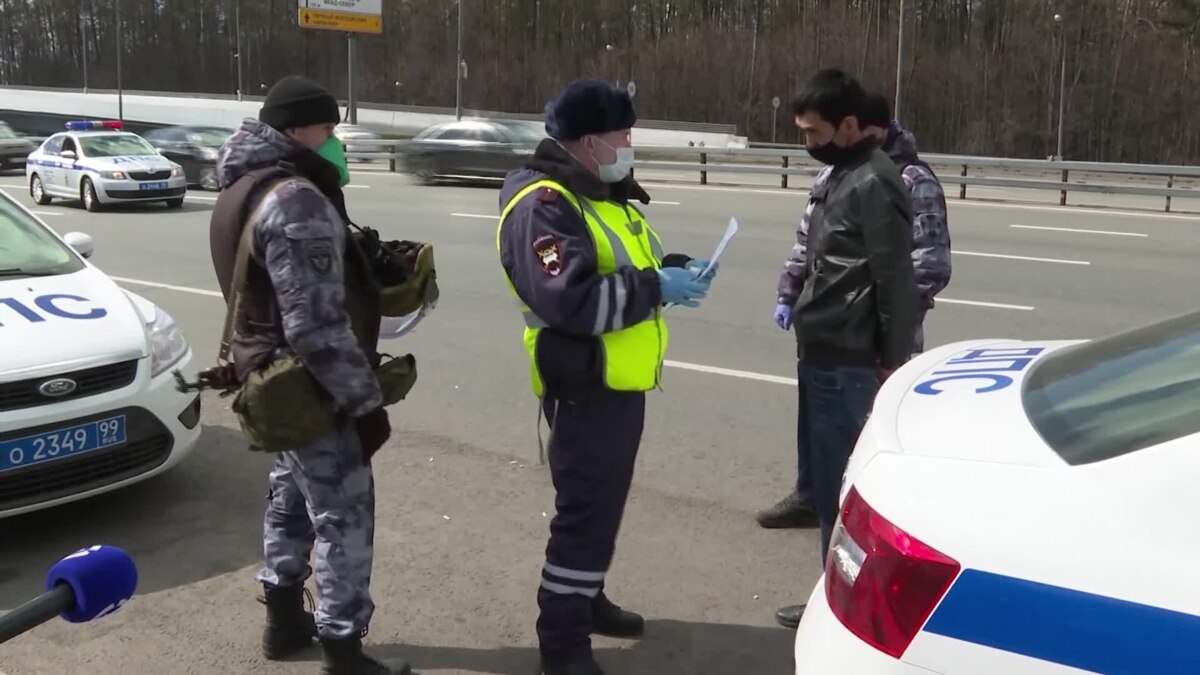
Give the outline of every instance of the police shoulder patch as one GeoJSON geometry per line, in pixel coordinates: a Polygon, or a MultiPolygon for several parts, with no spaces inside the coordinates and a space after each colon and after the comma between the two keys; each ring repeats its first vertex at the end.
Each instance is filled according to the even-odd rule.
{"type": "Polygon", "coordinates": [[[327,278],[333,269],[333,244],[329,239],[306,239],[302,244],[302,255],[304,260],[318,278],[327,278]]]}
{"type": "Polygon", "coordinates": [[[548,276],[555,277],[562,273],[563,266],[561,249],[556,239],[549,235],[544,235],[534,240],[533,248],[544,274],[548,276]]]}

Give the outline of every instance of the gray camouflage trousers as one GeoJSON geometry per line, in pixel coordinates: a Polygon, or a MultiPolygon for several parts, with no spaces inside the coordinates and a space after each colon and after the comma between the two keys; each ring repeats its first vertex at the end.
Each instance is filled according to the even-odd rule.
{"type": "Polygon", "coordinates": [[[352,422],[306,446],[279,454],[269,477],[268,503],[265,511],[263,540],[265,564],[256,579],[266,584],[287,586],[302,583],[314,572],[309,566],[309,558],[315,546],[315,578],[319,600],[315,615],[320,637],[349,638],[364,636],[375,607],[369,592],[373,558],[374,520],[374,482],[371,468],[362,464],[360,442],[352,422]]]}

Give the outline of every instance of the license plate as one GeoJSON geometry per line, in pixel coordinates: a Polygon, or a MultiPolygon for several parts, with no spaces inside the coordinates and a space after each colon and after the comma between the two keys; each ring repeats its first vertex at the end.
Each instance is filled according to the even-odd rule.
{"type": "Polygon", "coordinates": [[[126,440],[126,418],[122,415],[9,441],[0,441],[0,473],[29,466],[86,453],[105,448],[124,444],[126,440]]]}
{"type": "Polygon", "coordinates": [[[168,183],[164,181],[155,182],[139,183],[139,190],[162,190],[168,188],[168,183]]]}

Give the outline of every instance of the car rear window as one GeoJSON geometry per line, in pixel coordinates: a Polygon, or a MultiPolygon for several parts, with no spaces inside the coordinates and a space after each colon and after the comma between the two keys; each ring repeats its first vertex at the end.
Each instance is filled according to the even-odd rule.
{"type": "Polygon", "coordinates": [[[1023,396],[1026,413],[1043,439],[1070,465],[1081,465],[1120,456],[1200,431],[1200,313],[1194,313],[1057,351],[1036,363],[1026,379],[1023,396]]]}

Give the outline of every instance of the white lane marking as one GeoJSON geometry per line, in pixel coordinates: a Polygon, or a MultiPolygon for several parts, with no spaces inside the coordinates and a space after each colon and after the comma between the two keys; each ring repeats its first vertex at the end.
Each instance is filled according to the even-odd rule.
{"type": "Polygon", "coordinates": [[[190,195],[185,197],[185,200],[197,201],[206,202],[215,202],[219,200],[215,197],[191,196],[190,195]]]}
{"type": "Polygon", "coordinates": [[[64,212],[36,210],[29,211],[35,215],[42,216],[59,216],[66,215],[64,212]]]}
{"type": "Polygon", "coordinates": [[[650,205],[656,205],[679,206],[683,205],[679,202],[671,201],[653,200],[652,198],[650,205]]]}
{"type": "Polygon", "coordinates": [[[370,189],[370,186],[366,185],[347,185],[344,187],[348,188],[353,189],[370,189]]]}
{"type": "Polygon", "coordinates": [[[746,371],[709,366],[669,360],[664,360],[663,365],[680,369],[710,374],[720,375],[758,381],[794,386],[798,383],[796,379],[746,371]]]}
{"type": "Polygon", "coordinates": [[[463,213],[451,213],[450,215],[454,217],[466,218],[485,219],[493,219],[498,220],[500,216],[496,215],[475,214],[463,213]]]}
{"type": "Polygon", "coordinates": [[[1039,262],[1053,263],[1057,264],[1090,265],[1089,261],[1046,258],[1001,254],[976,252],[972,252],[959,250],[952,250],[952,256],[960,255],[984,257],[1039,262]]]}
{"type": "Polygon", "coordinates": [[[936,297],[934,303],[940,303],[955,304],[984,307],[1025,311],[1032,311],[1036,308],[1032,306],[1017,305],[1011,304],[976,301],[936,297]]]}
{"type": "Polygon", "coordinates": [[[224,299],[223,295],[219,292],[161,283],[157,282],[120,277],[110,276],[115,282],[132,284],[175,291],[180,292],[224,299]]]}
{"type": "Polygon", "coordinates": [[[1092,234],[1121,236],[1138,237],[1148,237],[1149,235],[1144,233],[1117,231],[1084,229],[1074,228],[1022,225],[1010,224],[1011,228],[1035,230],[1055,231],[1062,232],[1092,234]]]}

